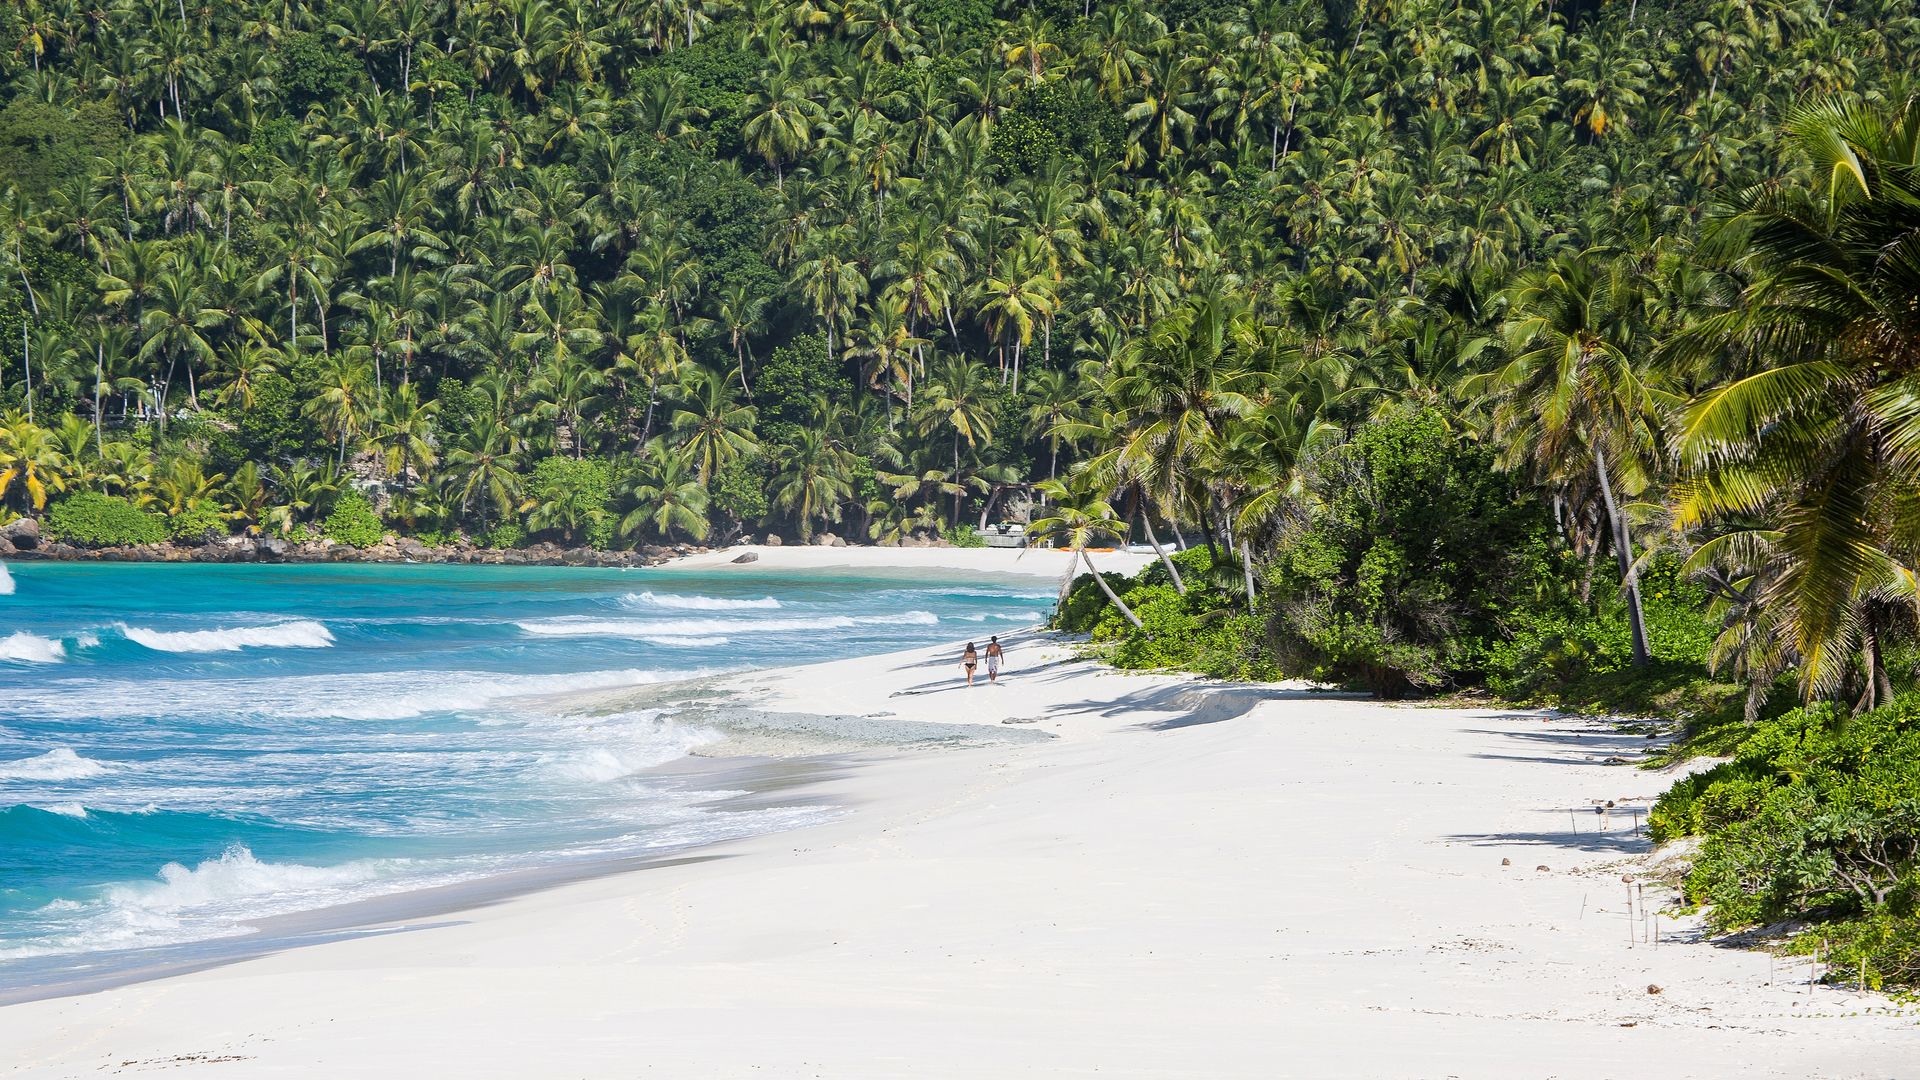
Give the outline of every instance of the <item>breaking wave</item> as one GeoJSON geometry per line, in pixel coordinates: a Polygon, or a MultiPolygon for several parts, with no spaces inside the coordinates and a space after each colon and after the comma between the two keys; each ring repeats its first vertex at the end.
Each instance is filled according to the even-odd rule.
{"type": "Polygon", "coordinates": [[[36,757],[0,762],[0,779],[47,781],[59,781],[83,779],[101,776],[109,770],[107,765],[79,755],[69,748],[61,747],[36,757]]]}
{"type": "Polygon", "coordinates": [[[661,637],[675,638],[842,629],[871,625],[936,625],[940,618],[928,611],[911,611],[893,615],[859,616],[824,616],[796,618],[752,619],[625,620],[570,616],[515,622],[518,628],[529,635],[557,637],[616,637],[649,640],[661,637]]]}
{"type": "Polygon", "coordinates": [[[66,649],[61,641],[21,631],[0,639],[0,661],[11,661],[29,663],[58,663],[65,659],[66,649]]]}
{"type": "Polygon", "coordinates": [[[152,650],[171,653],[193,653],[237,651],[246,648],[325,648],[334,644],[333,634],[322,624],[308,619],[270,625],[198,631],[160,631],[118,624],[123,635],[130,641],[152,650]]]}
{"type": "Polygon", "coordinates": [[[624,594],[620,601],[623,606],[683,610],[723,610],[776,609],[783,606],[780,601],[770,596],[754,599],[721,598],[696,595],[661,595],[650,592],[624,594]]]}

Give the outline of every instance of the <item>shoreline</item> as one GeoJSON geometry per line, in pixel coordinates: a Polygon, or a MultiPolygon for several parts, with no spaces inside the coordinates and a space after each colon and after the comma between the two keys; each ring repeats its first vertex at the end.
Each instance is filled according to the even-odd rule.
{"type": "Polygon", "coordinates": [[[934,745],[827,759],[846,766],[792,795],[827,798],[845,811],[826,823],[718,843],[665,865],[548,887],[409,923],[376,923],[340,939],[96,993],[0,1007],[0,1038],[14,1076],[74,1076],[134,1064],[311,1076],[460,1075],[966,1077],[1577,1076],[1890,1076],[1920,1057],[1916,1014],[1884,999],[1807,983],[1808,968],[1707,944],[1649,877],[1646,842],[1618,816],[1600,829],[1595,803],[1643,804],[1672,778],[1623,766],[1657,745],[1597,720],[1510,709],[1393,706],[1291,686],[1246,686],[1101,668],[1050,636],[1014,631],[1004,683],[966,689],[950,646],[710,677],[702,688],[765,714],[1038,734],[1019,744],[934,745]]]}
{"type": "MultiPolygon", "coordinates": [[[[944,545],[900,546],[834,544],[794,545],[738,543],[718,548],[695,544],[647,545],[633,550],[609,551],[544,543],[509,549],[481,548],[470,543],[430,546],[409,538],[390,538],[364,549],[323,540],[293,543],[275,538],[230,537],[198,545],[173,543],[127,547],[83,548],[41,538],[36,534],[25,548],[0,535],[0,562],[251,564],[420,564],[618,568],[718,569],[758,562],[760,569],[896,569],[1059,577],[1078,556],[1068,551],[1039,548],[964,548],[944,545]]],[[[1154,557],[1116,551],[1099,554],[1099,567],[1133,573],[1154,557]]]]}

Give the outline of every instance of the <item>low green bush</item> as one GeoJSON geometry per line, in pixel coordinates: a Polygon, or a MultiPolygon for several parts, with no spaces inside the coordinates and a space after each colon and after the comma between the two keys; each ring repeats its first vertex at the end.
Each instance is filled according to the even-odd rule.
{"type": "Polygon", "coordinates": [[[489,529],[481,539],[483,546],[495,550],[516,548],[524,544],[527,535],[524,529],[518,522],[506,521],[498,524],[489,529]]]}
{"type": "Polygon", "coordinates": [[[1438,412],[1423,410],[1383,416],[1362,427],[1350,441],[1320,451],[1307,463],[1300,501],[1306,512],[1287,518],[1267,569],[1271,634],[1279,664],[1303,677],[1364,687],[1379,697],[1394,698],[1455,684],[1471,676],[1503,614],[1541,594],[1558,595],[1549,524],[1538,501],[1524,496],[1511,477],[1495,470],[1489,449],[1463,435],[1438,412]]]}
{"type": "Polygon", "coordinates": [[[955,548],[985,548],[986,542],[972,525],[958,524],[949,527],[944,534],[946,541],[955,548]]]}
{"type": "Polygon", "coordinates": [[[322,525],[322,535],[336,543],[364,549],[379,543],[384,535],[384,528],[377,514],[365,496],[358,491],[348,490],[338,497],[322,525]]]}
{"type": "Polygon", "coordinates": [[[211,538],[225,535],[230,531],[227,517],[214,507],[202,505],[192,507],[167,517],[167,533],[173,540],[191,543],[202,543],[211,538]]]}
{"type": "MultiPolygon", "coordinates": [[[[1053,628],[1072,633],[1091,633],[1105,612],[1111,610],[1111,603],[1095,582],[1091,574],[1081,574],[1072,583],[1066,600],[1055,614],[1053,628]]],[[[1133,587],[1133,581],[1125,575],[1108,571],[1101,575],[1117,595],[1133,587]]]]}
{"type": "Polygon", "coordinates": [[[1920,904],[1920,693],[1909,692],[1881,708],[1855,716],[1831,702],[1808,706],[1756,724],[1731,761],[1676,783],[1656,804],[1649,824],[1658,840],[1696,834],[1704,839],[1683,887],[1689,902],[1707,906],[1709,925],[1723,931],[1795,920],[1819,922],[1821,937],[1842,942],[1831,958],[1836,978],[1855,977],[1875,986],[1920,986],[1920,947],[1911,936],[1920,904]]]}
{"type": "Polygon", "coordinates": [[[145,511],[123,498],[96,492],[80,492],[56,502],[47,513],[44,524],[47,534],[57,540],[85,547],[125,546],[160,543],[167,539],[167,524],[160,515],[145,511]]]}
{"type": "Polygon", "coordinates": [[[605,550],[612,540],[617,519],[610,509],[615,484],[612,464],[602,459],[555,456],[540,460],[526,484],[526,495],[532,507],[525,520],[530,533],[549,534],[565,546],[583,542],[596,549],[605,550]]]}
{"type": "MultiPolygon", "coordinates": [[[[1632,633],[1622,589],[1604,572],[1593,584],[1591,606],[1567,602],[1520,609],[1507,613],[1505,635],[1488,642],[1481,664],[1489,689],[1503,697],[1520,701],[1546,699],[1545,703],[1595,676],[1628,670],[1632,663],[1632,633]]],[[[1683,578],[1679,560],[1664,555],[1648,565],[1641,579],[1644,617],[1651,661],[1669,671],[1704,679],[1707,653],[1715,630],[1704,615],[1708,599],[1700,586],[1683,578]]]]}
{"type": "Polygon", "coordinates": [[[1252,680],[1275,678],[1278,673],[1264,644],[1263,620],[1233,606],[1226,596],[1216,591],[1190,586],[1184,597],[1169,584],[1138,584],[1121,597],[1143,621],[1137,631],[1110,605],[1093,632],[1094,639],[1118,642],[1107,658],[1116,666],[1131,669],[1184,669],[1215,677],[1252,680]]]}

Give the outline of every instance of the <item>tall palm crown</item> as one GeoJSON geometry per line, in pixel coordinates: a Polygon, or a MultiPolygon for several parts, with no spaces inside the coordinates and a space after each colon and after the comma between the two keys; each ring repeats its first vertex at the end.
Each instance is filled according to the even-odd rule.
{"type": "Polygon", "coordinates": [[[1802,109],[1787,124],[1790,141],[1809,167],[1787,182],[1762,184],[1735,194],[1712,220],[1703,250],[1748,281],[1738,304],[1689,330],[1674,346],[1677,356],[1737,363],[1746,374],[1695,400],[1678,425],[1675,452],[1686,477],[1675,499],[1680,525],[1709,527],[1726,537],[1696,556],[1696,563],[1732,559],[1797,659],[1803,695],[1822,696],[1838,691],[1860,659],[1869,704],[1885,682],[1873,601],[1898,599],[1911,618],[1920,550],[1920,235],[1920,104],[1890,110],[1828,104],[1802,109]]]}
{"type": "Polygon", "coordinates": [[[1661,409],[1673,400],[1652,374],[1646,291],[1629,261],[1601,249],[1561,257],[1523,276],[1509,292],[1509,317],[1502,331],[1509,361],[1495,371],[1467,383],[1467,392],[1486,391],[1496,400],[1491,427],[1502,440],[1505,467],[1532,473],[1534,479],[1563,491],[1581,491],[1590,478],[1600,496],[1629,605],[1635,663],[1646,664],[1649,656],[1630,533],[1619,496],[1636,496],[1647,488],[1661,455],[1661,409]]]}

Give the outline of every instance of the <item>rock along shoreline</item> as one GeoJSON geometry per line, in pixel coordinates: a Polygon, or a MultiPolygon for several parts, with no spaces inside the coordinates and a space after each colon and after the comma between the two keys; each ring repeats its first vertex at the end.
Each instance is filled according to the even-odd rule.
{"type": "Polygon", "coordinates": [[[606,551],[544,543],[509,549],[490,549],[467,542],[431,546],[415,539],[390,537],[363,549],[325,539],[295,542],[276,537],[223,536],[202,544],[168,543],[92,548],[76,546],[44,537],[35,525],[23,519],[0,529],[0,559],[59,561],[232,563],[418,563],[608,567],[653,566],[677,557],[709,551],[701,545],[647,545],[631,551],[606,551]]]}

